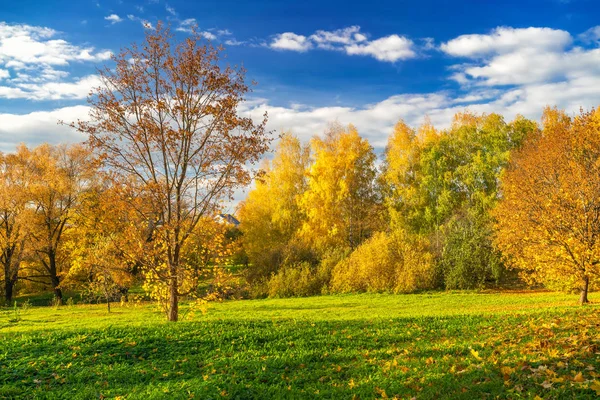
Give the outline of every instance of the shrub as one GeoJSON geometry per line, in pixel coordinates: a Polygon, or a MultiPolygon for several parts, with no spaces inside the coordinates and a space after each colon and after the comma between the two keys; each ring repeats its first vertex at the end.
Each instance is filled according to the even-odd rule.
{"type": "Polygon", "coordinates": [[[322,282],[318,279],[315,268],[307,261],[302,263],[285,266],[272,276],[268,283],[269,297],[301,297],[320,294],[322,287],[322,282]]]}
{"type": "Polygon", "coordinates": [[[490,225],[485,223],[481,218],[466,215],[452,219],[446,227],[444,244],[439,264],[446,289],[470,289],[481,288],[490,283],[497,283],[502,276],[504,269],[500,254],[493,247],[491,239],[492,234],[490,225]]]}
{"type": "Polygon", "coordinates": [[[389,234],[381,232],[376,234],[360,246],[347,258],[338,263],[333,271],[331,285],[332,291],[343,292],[367,291],[372,292],[390,291],[397,292],[411,292],[422,289],[427,289],[433,286],[435,272],[432,266],[431,256],[428,250],[428,242],[423,238],[408,235],[402,229],[389,234]]]}

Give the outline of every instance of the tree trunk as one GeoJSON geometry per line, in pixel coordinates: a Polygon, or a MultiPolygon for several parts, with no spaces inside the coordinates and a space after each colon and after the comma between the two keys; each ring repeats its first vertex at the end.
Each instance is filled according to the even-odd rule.
{"type": "Polygon", "coordinates": [[[589,303],[588,297],[589,281],[589,277],[585,277],[583,281],[579,303],[581,305],[588,303],[589,303]]]}
{"type": "Polygon", "coordinates": [[[2,258],[3,260],[4,275],[5,289],[5,296],[6,304],[9,305],[12,301],[13,294],[14,290],[14,286],[18,279],[18,272],[19,266],[18,264],[14,270],[11,267],[13,266],[14,252],[14,247],[9,247],[4,250],[2,258]]]}
{"type": "Polygon", "coordinates": [[[178,319],[178,301],[177,288],[178,284],[177,277],[177,269],[175,265],[171,263],[170,270],[171,275],[169,285],[170,299],[169,297],[168,320],[175,323],[178,319]]]}
{"type": "Polygon", "coordinates": [[[58,305],[62,305],[63,303],[63,295],[62,291],[59,286],[59,282],[57,278],[51,278],[54,294],[58,305]]]}
{"type": "Polygon", "coordinates": [[[49,272],[51,281],[56,299],[57,303],[61,306],[63,303],[63,296],[62,291],[59,286],[60,282],[59,278],[57,274],[56,255],[52,252],[48,252],[49,264],[49,272]]]}
{"type": "Polygon", "coordinates": [[[9,277],[5,277],[5,296],[6,304],[9,305],[12,301],[13,294],[13,290],[15,282],[9,277]]]}

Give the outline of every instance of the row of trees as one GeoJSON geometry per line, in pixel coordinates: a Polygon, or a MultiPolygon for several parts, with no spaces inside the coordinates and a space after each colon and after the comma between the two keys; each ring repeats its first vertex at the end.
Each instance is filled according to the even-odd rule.
{"type": "MultiPolygon", "coordinates": [[[[600,268],[597,239],[600,232],[600,111],[594,111],[571,118],[557,109],[545,109],[541,126],[520,116],[508,124],[500,115],[457,114],[448,130],[438,131],[427,121],[415,130],[401,121],[394,127],[380,169],[372,146],[351,126],[331,125],[325,134],[306,145],[289,133],[282,136],[272,163],[267,163],[240,211],[242,251],[235,256],[247,258],[246,277],[251,294],[277,296],[306,295],[324,292],[375,291],[407,292],[438,287],[471,289],[507,279],[507,267],[518,267],[527,283],[539,282],[563,288],[580,287],[582,303],[600,268]]],[[[220,65],[220,50],[201,43],[201,35],[194,34],[177,44],[168,29],[159,24],[139,47],[135,44],[113,57],[114,67],[99,71],[101,83],[89,96],[90,119],[68,124],[88,137],[86,145],[24,147],[0,157],[0,258],[4,271],[4,296],[10,301],[16,284],[46,284],[61,302],[63,288],[78,284],[109,299],[137,279],[151,296],[160,301],[170,321],[178,320],[179,298],[196,294],[206,269],[232,258],[234,238],[213,218],[237,188],[247,185],[253,177],[251,168],[270,147],[265,118],[257,124],[237,112],[250,88],[244,81],[244,70],[220,65]]]]}
{"type": "Polygon", "coordinates": [[[16,155],[6,155],[1,177],[7,189],[3,194],[2,260],[5,266],[6,297],[10,297],[17,279],[39,280],[51,286],[60,302],[67,275],[79,278],[74,281],[96,281],[108,293],[115,283],[126,281],[126,275],[139,277],[148,293],[161,302],[170,322],[178,319],[180,297],[195,294],[207,263],[215,263],[228,254],[222,229],[212,218],[238,187],[248,184],[252,178],[251,165],[259,160],[268,148],[270,139],[265,129],[266,117],[258,124],[238,113],[238,107],[251,88],[244,82],[244,69],[222,66],[219,60],[221,49],[203,43],[202,35],[194,33],[178,43],[168,28],[159,23],[155,30],[148,30],[142,45],[134,44],[112,57],[114,67],[99,69],[101,85],[92,91],[88,99],[91,111],[88,119],[67,124],[87,136],[86,146],[54,147],[46,145],[30,150],[22,146],[16,155]],[[44,274],[20,273],[27,248],[34,257],[28,267],[43,269],[44,274]]]}
{"type": "Polygon", "coordinates": [[[600,165],[600,145],[599,112],[583,113],[573,119],[559,110],[546,108],[540,125],[520,116],[508,123],[498,114],[480,115],[468,112],[456,114],[449,130],[438,131],[427,121],[415,130],[401,121],[397,123],[389,139],[382,165],[378,170],[374,150],[353,126],[332,125],[322,138],[316,136],[307,147],[291,134],[282,135],[273,162],[265,164],[263,175],[242,205],[239,213],[244,245],[250,264],[247,276],[257,295],[283,296],[312,294],[321,292],[376,291],[407,292],[430,288],[465,289],[505,283],[518,277],[510,270],[517,267],[525,281],[582,290],[581,302],[586,302],[589,283],[599,270],[596,238],[600,231],[600,180],[597,173],[600,165]]]}

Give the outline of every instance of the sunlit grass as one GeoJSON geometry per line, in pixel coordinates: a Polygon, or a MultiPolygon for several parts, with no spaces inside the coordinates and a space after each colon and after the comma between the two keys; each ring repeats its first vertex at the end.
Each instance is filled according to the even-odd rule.
{"type": "Polygon", "coordinates": [[[577,297],[553,293],[471,293],[459,292],[410,295],[357,295],[327,296],[299,299],[273,299],[211,303],[207,312],[189,312],[186,320],[174,324],[165,322],[162,314],[151,304],[114,305],[109,315],[105,306],[35,307],[23,312],[19,322],[10,322],[8,312],[0,321],[0,397],[77,398],[123,397],[128,398],[353,398],[411,397],[424,398],[534,398],[596,398],[594,387],[600,365],[598,353],[600,349],[598,305],[576,306],[577,297]]]}

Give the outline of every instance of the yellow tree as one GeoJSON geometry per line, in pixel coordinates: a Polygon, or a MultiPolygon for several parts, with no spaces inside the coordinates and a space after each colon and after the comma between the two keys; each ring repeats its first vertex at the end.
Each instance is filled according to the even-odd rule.
{"type": "Polygon", "coordinates": [[[31,181],[31,175],[27,167],[27,149],[23,146],[19,146],[15,154],[0,154],[0,262],[3,266],[5,299],[8,304],[12,301],[14,287],[19,277],[19,271],[23,257],[29,233],[30,224],[28,218],[30,211],[27,207],[28,200],[27,191],[31,181]]]}
{"type": "Polygon", "coordinates": [[[188,267],[183,252],[199,221],[217,214],[222,201],[231,198],[235,189],[250,182],[251,176],[250,165],[256,162],[268,148],[269,138],[265,129],[266,117],[258,126],[249,118],[238,115],[238,107],[250,89],[244,80],[244,70],[220,66],[221,49],[202,44],[201,35],[194,33],[178,44],[168,29],[159,23],[156,30],[147,30],[145,41],[139,46],[134,44],[113,58],[116,67],[100,70],[101,84],[88,99],[91,106],[90,121],[72,125],[89,136],[89,143],[102,158],[105,166],[113,172],[117,181],[135,188],[126,198],[137,212],[139,234],[149,230],[144,266],[147,278],[164,289],[157,292],[164,293],[168,320],[177,321],[179,298],[193,291],[186,279],[188,267]],[[141,198],[144,203],[142,207],[137,206],[141,198]]]}
{"type": "Polygon", "coordinates": [[[72,223],[85,191],[89,190],[97,174],[97,164],[88,149],[81,145],[67,145],[54,146],[43,144],[31,150],[22,149],[23,156],[27,158],[28,167],[33,175],[27,191],[28,204],[34,213],[31,228],[32,249],[39,264],[39,276],[49,279],[57,301],[62,302],[61,282],[68,272],[70,264],[69,253],[64,245],[69,231],[73,228],[72,223]]]}
{"type": "Polygon", "coordinates": [[[529,137],[522,149],[512,156],[510,167],[502,179],[503,198],[494,211],[496,219],[496,243],[512,265],[522,271],[522,275],[530,282],[542,282],[549,286],[580,290],[580,304],[587,303],[590,284],[600,273],[600,160],[600,110],[585,111],[571,120],[564,112],[547,108],[543,117],[543,130],[539,133],[529,137]]]}
{"type": "Polygon", "coordinates": [[[375,163],[376,157],[371,146],[366,139],[361,138],[354,126],[343,127],[339,125],[332,125],[323,138],[316,137],[311,141],[315,161],[309,169],[308,188],[301,200],[302,207],[307,217],[302,229],[302,234],[321,251],[333,247],[343,247],[354,249],[378,227],[379,217],[379,198],[375,182],[376,172],[375,163]]]}
{"type": "Polygon", "coordinates": [[[251,264],[248,278],[252,280],[266,277],[276,270],[281,263],[285,247],[296,234],[303,224],[304,217],[299,205],[299,199],[305,191],[307,185],[305,173],[310,164],[310,155],[309,148],[301,144],[299,140],[290,133],[284,133],[280,139],[272,163],[266,162],[263,168],[264,173],[256,181],[256,186],[249,194],[246,200],[241,203],[239,214],[241,222],[240,228],[243,233],[243,245],[251,264]]]}
{"type": "Polygon", "coordinates": [[[78,288],[92,300],[105,300],[109,313],[111,301],[119,300],[121,296],[126,296],[128,289],[133,282],[133,273],[136,258],[135,253],[136,247],[132,245],[129,233],[129,220],[125,205],[117,194],[118,188],[113,187],[108,179],[98,179],[97,184],[84,193],[77,211],[72,220],[72,233],[69,237],[66,246],[70,254],[71,266],[62,286],[68,285],[78,288]]]}
{"type": "Polygon", "coordinates": [[[420,157],[423,144],[433,141],[437,136],[436,132],[432,125],[428,124],[423,125],[417,133],[403,121],[399,121],[395,126],[386,148],[383,171],[380,177],[381,183],[385,193],[385,201],[391,221],[392,227],[403,229],[414,219],[418,217],[419,208],[423,206],[423,200],[419,188],[421,176],[420,171],[420,157]]]}

